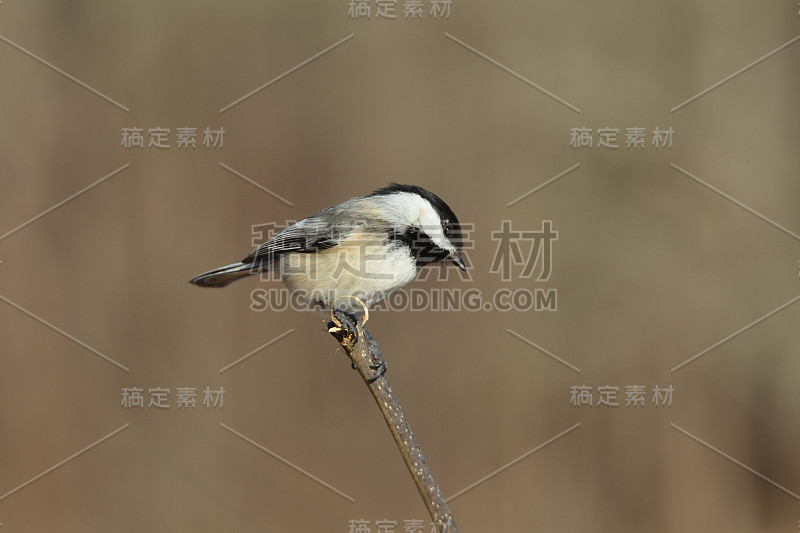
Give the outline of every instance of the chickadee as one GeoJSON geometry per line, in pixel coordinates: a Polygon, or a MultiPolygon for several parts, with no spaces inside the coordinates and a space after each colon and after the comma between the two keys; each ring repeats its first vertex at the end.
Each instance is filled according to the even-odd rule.
{"type": "MultiPolygon", "coordinates": [[[[267,271],[277,272],[291,290],[299,292],[307,302],[328,307],[340,296],[356,296],[369,307],[383,300],[387,295],[412,281],[422,266],[444,260],[450,260],[461,269],[467,271],[460,253],[462,245],[462,232],[456,215],[446,203],[434,194],[418,186],[393,183],[368,195],[350,199],[330,207],[281,231],[255,249],[241,261],[206,272],[190,280],[193,284],[205,287],[222,287],[241,278],[267,271]]],[[[362,306],[348,298],[337,301],[337,306],[352,313],[362,312],[362,306]]]]}

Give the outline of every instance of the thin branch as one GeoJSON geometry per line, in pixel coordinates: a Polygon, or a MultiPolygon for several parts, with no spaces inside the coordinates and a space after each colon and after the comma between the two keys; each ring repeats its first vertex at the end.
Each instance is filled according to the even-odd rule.
{"type": "Polygon", "coordinates": [[[419,444],[413,434],[400,405],[385,376],[386,364],[382,357],[380,347],[366,329],[353,317],[338,309],[333,309],[332,320],[328,323],[329,331],[341,345],[364,380],[377,403],[393,436],[438,531],[445,533],[458,533],[458,528],[445,500],[424,457],[419,444]]]}

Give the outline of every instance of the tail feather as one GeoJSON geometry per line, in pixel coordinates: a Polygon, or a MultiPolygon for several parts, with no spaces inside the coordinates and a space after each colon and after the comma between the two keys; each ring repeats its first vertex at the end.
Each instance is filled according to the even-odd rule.
{"type": "Polygon", "coordinates": [[[223,287],[237,280],[261,271],[251,263],[236,262],[204,273],[192,278],[189,282],[196,285],[204,287],[223,287]]]}

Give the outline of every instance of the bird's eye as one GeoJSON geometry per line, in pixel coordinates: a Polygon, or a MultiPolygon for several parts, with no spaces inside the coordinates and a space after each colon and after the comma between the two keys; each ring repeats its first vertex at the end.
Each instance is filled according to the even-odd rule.
{"type": "Polygon", "coordinates": [[[450,238],[454,235],[455,231],[455,229],[454,225],[450,224],[446,224],[443,229],[445,237],[450,238]]]}

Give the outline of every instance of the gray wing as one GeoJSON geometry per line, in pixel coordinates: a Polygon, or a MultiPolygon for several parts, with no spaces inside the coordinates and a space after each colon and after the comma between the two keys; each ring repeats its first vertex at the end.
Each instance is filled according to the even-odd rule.
{"type": "Polygon", "coordinates": [[[326,222],[319,219],[315,216],[303,220],[281,231],[265,242],[260,245],[240,262],[248,264],[269,261],[280,255],[288,252],[303,253],[309,253],[334,247],[338,244],[337,232],[326,222]]]}

